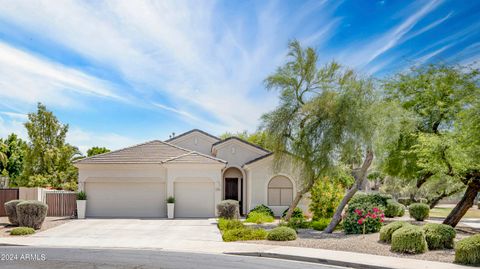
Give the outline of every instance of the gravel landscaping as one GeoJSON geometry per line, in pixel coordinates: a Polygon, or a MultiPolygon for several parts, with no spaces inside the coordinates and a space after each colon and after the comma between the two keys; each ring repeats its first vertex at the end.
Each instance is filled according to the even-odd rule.
{"type": "MultiPolygon", "coordinates": [[[[61,225],[68,222],[72,220],[70,217],[46,217],[41,229],[36,231],[36,233],[61,225]]],[[[10,224],[7,217],[0,217],[0,237],[6,237],[11,236],[10,231],[16,226],[10,226],[10,224]]]]}

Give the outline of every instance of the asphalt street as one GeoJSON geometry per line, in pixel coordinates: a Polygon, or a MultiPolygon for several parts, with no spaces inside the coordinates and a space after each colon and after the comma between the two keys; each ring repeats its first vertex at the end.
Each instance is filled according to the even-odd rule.
{"type": "Polygon", "coordinates": [[[5,269],[17,268],[25,269],[48,268],[52,269],[63,268],[102,269],[111,268],[118,268],[122,269],[131,268],[141,269],[148,268],[158,268],[207,269],[234,269],[239,268],[258,269],[262,268],[291,269],[298,269],[309,268],[326,269],[341,268],[339,267],[308,263],[268,258],[239,256],[220,254],[208,254],[141,249],[96,249],[74,248],[40,248],[9,246],[2,246],[0,249],[0,268],[5,269]]]}

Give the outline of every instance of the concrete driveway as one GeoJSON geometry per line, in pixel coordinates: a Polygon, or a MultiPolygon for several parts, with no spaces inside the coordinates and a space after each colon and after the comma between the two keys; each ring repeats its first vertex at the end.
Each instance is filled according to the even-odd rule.
{"type": "Polygon", "coordinates": [[[11,244],[37,246],[91,248],[91,247],[106,248],[164,249],[170,250],[216,253],[222,253],[226,251],[234,251],[259,249],[259,245],[249,244],[235,244],[223,242],[215,219],[176,219],[172,220],[166,219],[86,219],[84,220],[74,220],[54,228],[25,237],[8,237],[0,238],[0,244],[11,244]]]}

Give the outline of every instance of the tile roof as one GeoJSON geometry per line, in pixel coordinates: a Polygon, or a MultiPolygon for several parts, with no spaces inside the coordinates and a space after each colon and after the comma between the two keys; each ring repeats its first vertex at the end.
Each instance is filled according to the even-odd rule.
{"type": "Polygon", "coordinates": [[[166,142],[170,142],[179,138],[187,135],[194,132],[198,132],[210,137],[216,140],[221,140],[221,139],[204,131],[197,129],[193,129],[191,130],[186,132],[171,138],[167,140],[164,141],[166,142]]]}
{"type": "MultiPolygon", "coordinates": [[[[159,164],[180,157],[185,156],[184,160],[188,160],[191,162],[209,162],[216,158],[195,152],[158,140],[155,140],[140,144],[114,151],[89,157],[74,162],[76,163],[83,164],[116,163],[157,163],[159,164]]],[[[222,161],[218,159],[217,161],[222,161]]]]}
{"type": "Polygon", "coordinates": [[[242,167],[247,165],[258,161],[268,157],[274,154],[271,152],[270,152],[264,155],[249,161],[242,165],[242,167]]]}

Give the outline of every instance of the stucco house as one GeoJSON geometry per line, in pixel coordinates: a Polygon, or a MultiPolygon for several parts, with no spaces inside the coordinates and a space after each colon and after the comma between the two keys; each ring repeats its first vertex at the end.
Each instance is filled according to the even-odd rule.
{"type": "MultiPolygon", "coordinates": [[[[236,137],[232,137],[222,140],[197,128],[165,141],[156,140],[79,160],[74,164],[79,170],[79,189],[85,191],[88,197],[86,217],[167,217],[166,197],[175,196],[175,217],[216,217],[216,206],[221,200],[228,199],[239,200],[243,215],[258,204],[265,204],[272,208],[276,215],[280,215],[291,203],[297,188],[298,179],[292,169],[284,167],[279,171],[273,168],[273,154],[267,150],[236,137]]],[[[305,210],[308,204],[303,200],[299,205],[305,210]]]]}

